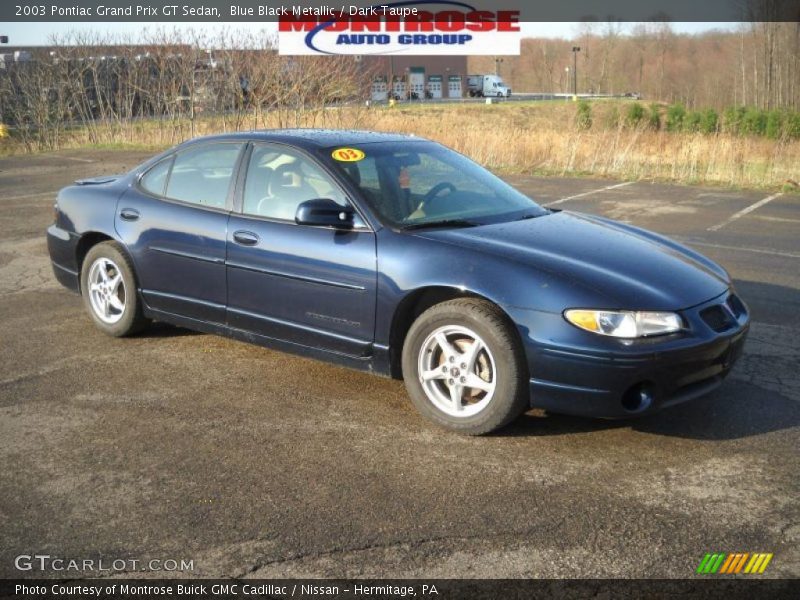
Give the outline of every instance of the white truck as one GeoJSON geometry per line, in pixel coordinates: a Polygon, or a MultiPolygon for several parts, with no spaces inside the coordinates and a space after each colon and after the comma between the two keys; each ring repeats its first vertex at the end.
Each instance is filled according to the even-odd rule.
{"type": "Polygon", "coordinates": [[[509,97],[511,94],[511,90],[503,81],[499,75],[467,75],[467,90],[470,97],[509,97]]]}

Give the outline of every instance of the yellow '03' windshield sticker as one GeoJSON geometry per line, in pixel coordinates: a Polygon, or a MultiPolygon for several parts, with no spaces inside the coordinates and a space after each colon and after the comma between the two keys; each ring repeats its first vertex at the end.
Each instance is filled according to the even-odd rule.
{"type": "Polygon", "coordinates": [[[335,160],[345,162],[354,162],[359,161],[365,158],[365,153],[359,149],[351,148],[338,148],[332,152],[332,156],[335,160]]]}

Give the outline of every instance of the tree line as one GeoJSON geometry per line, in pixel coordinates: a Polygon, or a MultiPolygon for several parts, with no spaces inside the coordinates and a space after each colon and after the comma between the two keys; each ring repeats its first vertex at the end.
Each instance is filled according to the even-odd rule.
{"type": "Polygon", "coordinates": [[[370,73],[349,57],[286,57],[278,55],[273,34],[222,29],[213,37],[190,30],[156,30],[137,39],[87,32],[75,32],[54,38],[49,46],[4,62],[0,71],[0,121],[11,127],[16,138],[29,149],[59,148],[65,135],[78,128],[89,143],[125,140],[134,135],[135,124],[152,123],[148,138],[170,144],[197,133],[195,125],[201,117],[215,116],[220,130],[307,125],[330,119],[324,110],[332,106],[363,100],[369,92],[370,73]]]}
{"type": "MultiPolygon", "coordinates": [[[[537,38],[522,39],[520,57],[506,57],[496,66],[516,92],[572,92],[573,47],[580,47],[577,57],[577,80],[579,93],[614,94],[637,92],[647,99],[685,105],[689,108],[710,107],[720,110],[732,105],[751,106],[761,109],[800,109],[800,22],[763,22],[743,23],[734,31],[724,30],[691,35],[675,33],[668,22],[643,23],[628,27],[616,22],[599,23],[589,22],[580,25],[573,40],[537,38]]],[[[479,72],[495,72],[494,57],[472,57],[469,68],[479,72]]]]}
{"type": "MultiPolygon", "coordinates": [[[[144,31],[140,36],[105,35],[95,32],[73,32],[52,39],[49,46],[32,52],[23,60],[2,62],[0,70],[0,122],[10,126],[13,135],[28,149],[59,148],[65,137],[78,129],[88,143],[135,141],[148,126],[148,140],[169,144],[197,134],[198,120],[215,117],[214,128],[222,130],[308,125],[357,126],[375,74],[365,62],[348,56],[288,57],[278,55],[274,34],[220,28],[214,35],[185,29],[144,31]],[[346,105],[349,111],[327,110],[346,105]]],[[[494,57],[470,57],[469,71],[487,73],[498,69],[516,92],[569,92],[572,88],[573,46],[581,47],[577,55],[578,91],[614,95],[639,92],[650,105],[621,110],[641,111],[643,116],[619,114],[619,123],[643,122],[672,131],[726,132],[774,137],[796,137],[800,107],[800,23],[746,23],[734,31],[714,31],[699,35],[676,34],[668,23],[637,24],[625,32],[619,23],[582,23],[574,40],[523,39],[520,57],[507,57],[497,64],[494,57]]]]}

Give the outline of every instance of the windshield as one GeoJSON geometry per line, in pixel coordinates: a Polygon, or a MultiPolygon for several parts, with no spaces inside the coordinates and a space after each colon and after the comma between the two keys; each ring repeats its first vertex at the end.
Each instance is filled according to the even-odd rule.
{"type": "Polygon", "coordinates": [[[439,144],[431,142],[382,142],[351,146],[355,151],[348,162],[336,157],[348,157],[337,147],[328,150],[338,168],[362,191],[363,195],[384,221],[397,228],[416,228],[439,223],[445,224],[478,225],[541,216],[547,211],[488,171],[465,157],[439,144]]]}

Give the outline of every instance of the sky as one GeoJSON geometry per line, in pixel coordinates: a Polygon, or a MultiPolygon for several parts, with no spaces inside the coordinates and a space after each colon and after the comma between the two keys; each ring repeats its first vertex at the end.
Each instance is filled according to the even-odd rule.
{"type": "MultiPolygon", "coordinates": [[[[99,23],[77,22],[59,23],[53,22],[37,23],[10,23],[0,24],[0,35],[8,35],[10,46],[33,46],[48,45],[51,36],[74,31],[97,31],[112,34],[120,34],[136,36],[149,24],[137,23],[99,23]]],[[[529,37],[542,37],[571,39],[577,35],[580,24],[567,22],[545,23],[521,22],[523,35],[529,37]]],[[[696,22],[692,23],[671,23],[673,32],[695,34],[715,29],[731,30],[737,27],[739,23],[721,22],[696,22]]],[[[175,27],[207,31],[211,34],[222,25],[210,23],[166,23],[151,24],[151,28],[164,27],[171,30],[175,27]]],[[[232,29],[244,29],[256,31],[275,29],[276,23],[233,22],[223,24],[232,29]]],[[[633,28],[634,23],[622,24],[623,30],[633,28]]]]}

